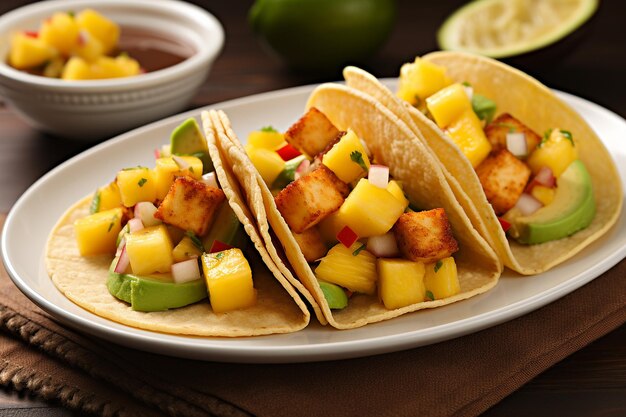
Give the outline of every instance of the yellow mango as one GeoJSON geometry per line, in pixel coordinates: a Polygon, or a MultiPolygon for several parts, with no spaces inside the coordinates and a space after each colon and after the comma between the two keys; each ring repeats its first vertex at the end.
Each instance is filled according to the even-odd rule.
{"type": "Polygon", "coordinates": [[[253,147],[267,149],[271,150],[275,150],[283,146],[286,142],[283,134],[277,131],[270,128],[264,128],[264,129],[256,131],[251,132],[248,136],[248,140],[247,144],[253,147]]]}
{"type": "Polygon", "coordinates": [[[167,157],[157,158],[155,164],[154,175],[157,199],[163,200],[170,188],[170,187],[174,180],[175,176],[180,176],[187,175],[199,180],[202,177],[203,167],[202,161],[198,158],[193,156],[180,156],[176,158],[180,158],[190,165],[189,168],[183,169],[178,165],[172,157],[167,157]]]}
{"type": "Polygon", "coordinates": [[[99,56],[103,55],[103,47],[101,42],[87,31],[81,30],[79,33],[79,40],[75,46],[72,51],[72,55],[78,56],[88,61],[92,61],[96,60],[99,56]]]}
{"type": "Polygon", "coordinates": [[[76,56],[69,58],[63,69],[61,74],[61,78],[65,80],[80,80],[91,79],[91,69],[89,64],[83,58],[76,56]]]}
{"type": "Polygon", "coordinates": [[[386,188],[391,194],[403,204],[404,209],[409,206],[409,201],[404,194],[402,187],[399,181],[394,180],[390,180],[386,188]]]}
{"type": "Polygon", "coordinates": [[[249,307],[256,303],[256,291],[253,286],[252,273],[250,266],[240,249],[234,248],[219,252],[202,255],[202,267],[204,276],[207,283],[208,290],[211,306],[214,312],[221,313],[233,310],[249,307]]]}
{"type": "Polygon", "coordinates": [[[193,241],[189,236],[185,236],[173,249],[172,254],[174,262],[180,262],[184,261],[193,257],[200,257],[203,252],[195,245],[193,241]]]}
{"type": "Polygon", "coordinates": [[[103,50],[103,54],[108,54],[115,49],[119,39],[120,33],[120,29],[118,25],[101,14],[91,9],[86,9],[79,12],[75,19],[79,28],[87,31],[101,43],[103,50]]]}
{"type": "Polygon", "coordinates": [[[339,209],[340,214],[350,228],[360,237],[366,237],[385,234],[389,231],[404,211],[406,206],[388,191],[371,184],[367,179],[361,179],[339,209]]]}
{"type": "Polygon", "coordinates": [[[468,159],[474,168],[484,161],[491,151],[492,147],[485,135],[480,121],[472,109],[467,109],[461,116],[445,130],[448,135],[468,159]]]}
{"type": "Polygon", "coordinates": [[[127,207],[133,206],[138,202],[144,201],[153,202],[156,200],[156,182],[154,178],[154,173],[151,169],[144,167],[136,167],[120,170],[117,175],[116,180],[121,196],[122,204],[127,207]]]}
{"type": "Polygon", "coordinates": [[[11,38],[11,48],[9,54],[9,64],[14,68],[22,70],[37,67],[42,65],[55,57],[57,53],[55,49],[45,43],[40,39],[29,36],[23,33],[18,33],[11,38]]]}
{"type": "Polygon", "coordinates": [[[423,100],[440,90],[453,83],[451,78],[447,76],[445,68],[417,57],[413,63],[407,63],[402,66],[400,72],[398,97],[414,105],[420,104],[419,101],[423,100]]]}
{"type": "Polygon", "coordinates": [[[394,309],[424,301],[426,296],[426,289],[424,284],[425,266],[423,263],[400,259],[379,258],[377,261],[378,275],[379,273],[378,291],[379,297],[387,309],[394,309]]]}
{"type": "Polygon", "coordinates": [[[275,151],[263,148],[259,148],[249,145],[246,146],[246,151],[250,159],[263,178],[268,187],[271,186],[278,176],[283,170],[285,166],[285,162],[275,151]]]}
{"type": "Polygon", "coordinates": [[[427,264],[425,268],[426,272],[425,273],[424,281],[426,289],[435,300],[450,297],[457,294],[461,291],[458,279],[456,264],[454,258],[448,257],[433,263],[427,264]]]}
{"type": "Polygon", "coordinates": [[[557,129],[553,129],[543,137],[545,138],[526,160],[534,175],[545,165],[551,169],[554,176],[558,178],[572,162],[578,158],[578,152],[570,132],[557,129]]]}
{"type": "Polygon", "coordinates": [[[314,271],[318,279],[338,285],[353,291],[373,295],[376,290],[377,273],[376,268],[376,259],[374,255],[362,248],[363,244],[357,241],[349,248],[340,243],[331,248],[314,271]]]}
{"type": "Polygon", "coordinates": [[[65,56],[69,56],[74,48],[78,45],[79,39],[79,27],[75,20],[70,14],[62,12],[57,12],[42,23],[39,33],[39,39],[48,45],[53,47],[65,56]]]}
{"type": "Polygon", "coordinates": [[[109,210],[95,213],[75,221],[74,226],[79,252],[83,256],[103,254],[114,254],[116,250],[116,245],[117,237],[121,229],[122,211],[121,207],[109,210]]]}
{"type": "Polygon", "coordinates": [[[99,200],[98,207],[98,212],[103,211],[122,206],[122,202],[120,192],[116,182],[112,182],[100,188],[97,191],[97,195],[99,200]]]}
{"type": "Polygon", "coordinates": [[[545,206],[550,204],[554,198],[556,189],[540,185],[535,185],[531,191],[531,195],[538,200],[545,206]]]}
{"type": "Polygon", "coordinates": [[[126,235],[126,251],[128,255],[132,271],[135,275],[147,275],[159,272],[164,273],[170,271],[173,260],[172,252],[173,250],[173,245],[165,225],[162,224],[157,226],[148,227],[126,235]]]}
{"type": "Polygon", "coordinates": [[[120,76],[132,76],[140,74],[142,71],[141,67],[138,61],[129,56],[125,54],[122,54],[114,58],[114,63],[118,68],[122,75],[120,76]]]}
{"type": "Polygon", "coordinates": [[[444,129],[457,120],[468,110],[472,110],[472,105],[463,85],[456,83],[440,90],[436,93],[426,99],[426,103],[428,110],[439,127],[444,129]]]}
{"type": "Polygon", "coordinates": [[[346,183],[350,183],[358,179],[367,175],[370,166],[370,162],[365,150],[359,138],[352,130],[348,130],[346,134],[323,156],[322,163],[331,170],[332,170],[339,179],[346,183]]]}

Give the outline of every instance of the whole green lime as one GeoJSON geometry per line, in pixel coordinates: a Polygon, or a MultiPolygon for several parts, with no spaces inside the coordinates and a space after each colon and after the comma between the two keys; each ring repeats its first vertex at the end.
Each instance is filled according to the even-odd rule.
{"type": "Polygon", "coordinates": [[[270,48],[294,68],[307,71],[335,71],[347,64],[360,62],[372,55],[386,40],[392,28],[395,17],[395,0],[257,0],[249,11],[249,21],[253,29],[270,48]]]}

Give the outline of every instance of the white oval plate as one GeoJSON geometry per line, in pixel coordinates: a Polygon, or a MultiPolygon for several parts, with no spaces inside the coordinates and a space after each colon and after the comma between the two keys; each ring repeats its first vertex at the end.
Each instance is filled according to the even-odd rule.
{"type": "MultiPolygon", "coordinates": [[[[170,335],[136,329],[101,318],[82,309],[64,297],[53,284],[45,271],[43,255],[48,234],[65,210],[76,201],[112,179],[118,169],[129,166],[153,164],[152,150],[168,141],[171,130],[186,117],[199,115],[200,110],[193,110],[137,129],[103,143],[69,160],[46,174],[25,192],[9,213],[2,236],[2,254],[6,268],[16,285],[35,303],[60,321],[78,330],[127,346],[147,351],[188,358],[217,361],[269,363],[300,362],[350,358],[408,349],[457,337],[498,324],[534,310],[571,292],[603,273],[626,256],[626,221],[622,215],[614,229],[572,259],[545,273],[531,277],[519,278],[507,269],[496,287],[487,293],[440,309],[426,310],[356,329],[340,331],[314,323],[304,330],[292,334],[242,338],[205,338],[170,335]]],[[[313,86],[305,86],[247,97],[210,106],[225,110],[240,138],[246,138],[250,131],[269,125],[283,131],[300,116],[313,86]]],[[[615,114],[595,104],[565,93],[558,93],[591,124],[608,147],[619,167],[622,183],[626,183],[626,148],[622,144],[626,134],[626,121],[615,114]]]]}

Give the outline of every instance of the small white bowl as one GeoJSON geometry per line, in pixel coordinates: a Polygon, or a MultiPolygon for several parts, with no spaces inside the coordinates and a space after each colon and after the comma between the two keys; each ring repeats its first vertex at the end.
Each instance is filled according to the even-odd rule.
{"type": "Polygon", "coordinates": [[[213,62],[221,50],[224,42],[224,31],[217,19],[205,10],[189,3],[173,0],[50,0],[19,8],[0,17],[0,91],[4,99],[35,128],[60,136],[87,142],[94,142],[147,123],[184,110],[208,75],[213,62]],[[172,38],[195,51],[190,57],[173,66],[132,77],[101,80],[67,81],[29,74],[10,67],[7,63],[11,34],[25,30],[37,30],[41,21],[58,11],[79,11],[86,8],[91,8],[107,16],[123,28],[128,27],[172,38]]]}

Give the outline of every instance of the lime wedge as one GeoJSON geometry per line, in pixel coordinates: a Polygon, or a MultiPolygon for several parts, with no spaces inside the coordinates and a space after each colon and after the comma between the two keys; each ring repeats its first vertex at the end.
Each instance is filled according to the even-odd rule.
{"type": "Polygon", "coordinates": [[[458,50],[476,53],[494,58],[506,58],[543,48],[565,37],[576,30],[592,16],[598,7],[598,0],[477,0],[462,7],[452,14],[441,27],[438,33],[439,46],[446,50],[458,50]]]}

